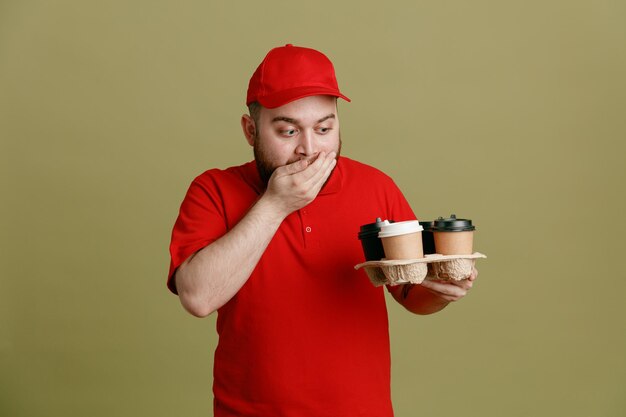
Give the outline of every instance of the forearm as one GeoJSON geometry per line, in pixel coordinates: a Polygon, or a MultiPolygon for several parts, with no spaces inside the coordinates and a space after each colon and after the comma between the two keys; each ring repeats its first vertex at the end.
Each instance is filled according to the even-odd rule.
{"type": "Polygon", "coordinates": [[[393,287],[390,288],[390,291],[395,300],[405,307],[408,310],[415,314],[426,315],[435,313],[445,308],[450,302],[440,296],[433,293],[426,288],[420,285],[406,284],[393,287]]]}
{"type": "Polygon", "coordinates": [[[414,313],[423,315],[437,312],[443,309],[451,302],[457,301],[463,298],[472,287],[474,282],[478,275],[476,268],[473,268],[471,275],[466,279],[459,281],[425,280],[419,285],[407,284],[393,287],[389,287],[394,298],[408,310],[414,313]]]}
{"type": "Polygon", "coordinates": [[[336,163],[334,151],[328,154],[323,152],[314,160],[301,160],[277,168],[272,175],[264,193],[237,225],[220,238],[187,259],[178,269],[175,276],[176,287],[182,304],[194,316],[205,317],[222,306],[232,298],[248,279],[285,217],[308,204],[316,197],[336,163]]]}
{"type": "Polygon", "coordinates": [[[250,209],[237,225],[222,237],[190,257],[181,265],[177,271],[175,279],[180,300],[185,309],[195,316],[203,317],[208,315],[222,306],[232,298],[248,279],[284,218],[283,214],[278,214],[271,202],[262,197],[250,209]]]}

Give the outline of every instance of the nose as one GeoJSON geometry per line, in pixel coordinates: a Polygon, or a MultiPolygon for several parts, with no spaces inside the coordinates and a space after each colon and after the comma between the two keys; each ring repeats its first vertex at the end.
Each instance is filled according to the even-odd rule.
{"type": "Polygon", "coordinates": [[[299,136],[298,140],[298,144],[295,151],[298,155],[305,157],[309,157],[314,155],[315,151],[313,133],[305,129],[299,136]]]}

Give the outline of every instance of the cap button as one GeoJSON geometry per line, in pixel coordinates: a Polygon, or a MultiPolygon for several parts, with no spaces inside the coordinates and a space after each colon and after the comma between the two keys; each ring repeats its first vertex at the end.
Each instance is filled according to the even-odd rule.
{"type": "Polygon", "coordinates": [[[293,47],[293,44],[287,44],[284,46],[289,47],[293,47]]]}

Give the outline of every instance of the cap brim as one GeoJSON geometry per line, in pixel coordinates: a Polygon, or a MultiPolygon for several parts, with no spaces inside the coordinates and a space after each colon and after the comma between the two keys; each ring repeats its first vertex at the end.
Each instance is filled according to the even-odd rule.
{"type": "Polygon", "coordinates": [[[258,101],[263,107],[270,108],[276,108],[284,105],[290,102],[306,97],[320,95],[327,95],[341,98],[349,102],[351,101],[350,99],[337,90],[316,86],[311,86],[307,87],[300,87],[261,97],[257,97],[256,101],[258,101]]]}

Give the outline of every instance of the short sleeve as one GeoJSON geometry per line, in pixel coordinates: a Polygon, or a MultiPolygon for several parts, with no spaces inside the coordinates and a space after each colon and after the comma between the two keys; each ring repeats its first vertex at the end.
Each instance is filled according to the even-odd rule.
{"type": "Polygon", "coordinates": [[[389,187],[389,193],[387,197],[389,206],[390,217],[395,221],[404,221],[415,220],[417,219],[410,205],[403,194],[392,179],[392,187],[389,187]]]}
{"type": "Polygon", "coordinates": [[[192,182],[181,205],[179,213],[172,232],[170,247],[170,253],[171,259],[167,282],[168,287],[173,293],[178,294],[173,277],[176,270],[187,258],[199,250],[205,247],[226,233],[226,224],[221,196],[208,170],[192,182]]]}

